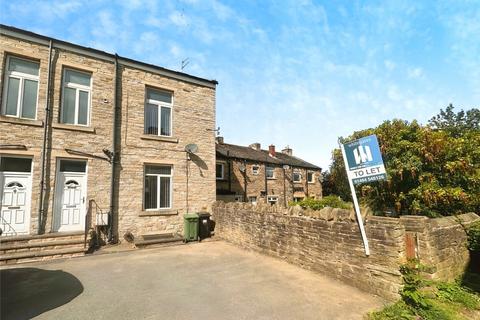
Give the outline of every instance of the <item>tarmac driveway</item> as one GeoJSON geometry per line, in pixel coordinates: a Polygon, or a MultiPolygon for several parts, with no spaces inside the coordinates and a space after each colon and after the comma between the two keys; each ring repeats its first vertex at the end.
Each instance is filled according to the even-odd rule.
{"type": "Polygon", "coordinates": [[[26,319],[34,317],[38,319],[360,319],[368,311],[382,306],[382,300],[329,278],[307,271],[277,259],[246,251],[220,241],[211,241],[186,245],[89,256],[74,259],[22,265],[0,270],[1,279],[1,319],[26,319]]]}

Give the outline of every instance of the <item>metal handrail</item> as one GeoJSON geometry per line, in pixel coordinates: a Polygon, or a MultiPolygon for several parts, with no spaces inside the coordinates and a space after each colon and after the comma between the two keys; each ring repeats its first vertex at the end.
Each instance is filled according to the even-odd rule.
{"type": "MultiPolygon", "coordinates": [[[[14,236],[18,234],[17,233],[10,223],[9,223],[3,218],[4,217],[0,215],[0,219],[2,220],[2,224],[6,225],[10,228],[9,231],[12,230],[14,236]]],[[[5,230],[2,230],[2,235],[5,231],[6,234],[5,230]]]]}

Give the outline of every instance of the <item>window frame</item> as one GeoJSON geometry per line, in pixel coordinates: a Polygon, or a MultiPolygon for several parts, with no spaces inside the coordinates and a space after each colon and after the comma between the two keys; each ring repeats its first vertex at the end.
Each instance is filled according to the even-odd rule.
{"type": "Polygon", "coordinates": [[[275,179],[275,167],[271,166],[265,166],[265,170],[266,170],[265,172],[267,179],[275,179]],[[268,172],[270,168],[272,171],[272,176],[270,177],[268,176],[268,172]]]}
{"type": "Polygon", "coordinates": [[[252,169],[252,175],[259,175],[260,171],[260,165],[254,164],[251,169],[252,169]],[[254,169],[255,167],[256,169],[256,170],[254,169]]]}
{"type": "Polygon", "coordinates": [[[145,93],[144,116],[144,134],[149,135],[163,137],[173,137],[173,115],[174,97],[174,93],[169,90],[161,89],[147,86],[145,89],[145,93]],[[146,109],[147,104],[155,105],[158,109],[157,114],[158,114],[157,123],[158,134],[146,133],[146,113],[147,107],[146,109]],[[161,108],[163,107],[170,109],[170,117],[169,121],[170,125],[170,135],[161,135],[161,119],[162,121],[161,108]],[[149,90],[162,92],[167,93],[171,95],[171,103],[169,103],[152,99],[148,99],[148,92],[149,90]]]}
{"type": "Polygon", "coordinates": [[[216,180],[224,180],[225,178],[225,162],[216,162],[216,166],[219,165],[223,166],[222,167],[222,172],[221,170],[222,174],[221,177],[217,177],[217,170],[216,173],[216,180]]]}
{"type": "Polygon", "coordinates": [[[14,55],[7,54],[6,61],[4,68],[5,72],[4,79],[4,83],[2,95],[2,100],[1,115],[7,117],[23,119],[30,120],[37,120],[38,106],[39,95],[40,81],[40,61],[34,59],[30,59],[21,57],[14,55]],[[35,118],[30,118],[22,117],[23,105],[23,100],[24,86],[25,80],[37,81],[36,103],[35,108],[35,118]],[[16,115],[7,115],[7,98],[8,90],[10,82],[9,80],[11,77],[19,80],[20,82],[17,101],[16,110],[16,115]],[[16,71],[9,71],[10,58],[31,62],[38,63],[38,76],[36,76],[16,71]]]}
{"type": "Polygon", "coordinates": [[[173,165],[169,164],[158,164],[144,163],[143,182],[143,190],[142,205],[144,211],[158,211],[171,210],[173,207],[173,169],[174,171],[173,165]],[[157,191],[157,208],[146,208],[145,196],[146,186],[146,176],[157,176],[157,184],[158,188],[157,191]],[[160,203],[160,184],[161,186],[160,179],[162,177],[169,177],[170,179],[169,190],[169,207],[159,207],[160,203]],[[170,167],[170,175],[164,174],[158,174],[146,173],[146,167],[170,167]]]}
{"type": "Polygon", "coordinates": [[[302,181],[302,176],[301,172],[297,171],[293,171],[292,176],[292,181],[295,183],[301,183],[302,181]],[[297,181],[295,178],[295,177],[297,174],[299,178],[297,181]]]}
{"type": "Polygon", "coordinates": [[[278,203],[279,197],[280,196],[274,195],[267,195],[267,202],[272,205],[274,205],[278,203]]]}
{"type": "Polygon", "coordinates": [[[257,196],[248,196],[248,203],[253,204],[251,205],[256,205],[258,200],[257,196]],[[254,200],[254,201],[251,200],[255,199],[254,200]]]}
{"type": "Polygon", "coordinates": [[[307,181],[310,185],[311,184],[315,183],[315,173],[311,171],[308,171],[307,174],[307,181]],[[311,179],[312,178],[310,181],[309,176],[310,175],[311,175],[311,179]]]}
{"type": "Polygon", "coordinates": [[[93,72],[85,71],[65,66],[64,65],[62,75],[62,90],[61,92],[62,96],[61,101],[60,116],[59,123],[67,125],[73,125],[78,126],[89,127],[91,122],[92,96],[93,72]],[[75,112],[74,123],[68,123],[63,121],[65,97],[65,88],[75,89],[75,112]],[[79,91],[87,91],[88,95],[87,116],[87,124],[78,124],[79,108],[79,91]],[[86,86],[74,83],[66,83],[66,71],[72,71],[89,75],[90,77],[90,84],[88,87],[86,86]]]}

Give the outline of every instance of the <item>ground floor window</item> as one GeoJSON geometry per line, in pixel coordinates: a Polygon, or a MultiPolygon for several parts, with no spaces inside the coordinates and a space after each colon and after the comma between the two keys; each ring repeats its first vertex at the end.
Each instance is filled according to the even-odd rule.
{"type": "Polygon", "coordinates": [[[172,182],[172,167],[165,165],[146,165],[145,168],[144,193],[144,209],[148,210],[155,209],[167,209],[171,208],[172,182]]]}
{"type": "Polygon", "coordinates": [[[256,205],[257,203],[257,197],[255,196],[250,196],[248,199],[249,203],[256,205]]]}
{"type": "Polygon", "coordinates": [[[272,205],[276,204],[278,201],[278,196],[268,196],[267,199],[268,203],[272,205]]]}
{"type": "Polygon", "coordinates": [[[243,195],[235,195],[235,202],[243,202],[243,195]]]}

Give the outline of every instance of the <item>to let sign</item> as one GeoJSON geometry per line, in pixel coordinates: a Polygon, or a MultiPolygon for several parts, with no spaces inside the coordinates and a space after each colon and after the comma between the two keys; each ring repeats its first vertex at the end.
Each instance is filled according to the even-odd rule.
{"type": "Polygon", "coordinates": [[[349,179],[355,184],[359,184],[386,179],[386,173],[377,138],[374,134],[366,137],[343,144],[346,160],[347,174],[349,179]]]}

